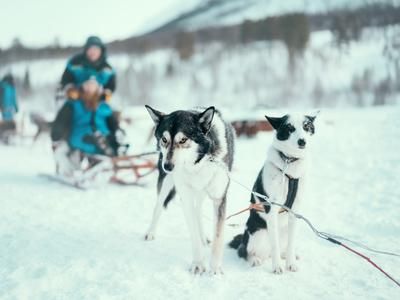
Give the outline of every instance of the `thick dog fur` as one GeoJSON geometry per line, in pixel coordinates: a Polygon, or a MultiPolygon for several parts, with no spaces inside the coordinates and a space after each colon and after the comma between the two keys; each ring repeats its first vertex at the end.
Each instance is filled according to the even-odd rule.
{"type": "Polygon", "coordinates": [[[210,107],[205,110],[177,111],[167,114],[162,113],[146,105],[149,113],[156,125],[155,135],[160,153],[158,165],[159,172],[158,185],[158,200],[154,209],[152,222],[144,239],[149,240],[154,239],[157,225],[163,207],[166,207],[176,194],[180,196],[186,220],[191,236],[193,259],[191,273],[201,273],[205,271],[205,248],[207,244],[202,225],[202,202],[208,196],[214,204],[215,227],[212,245],[212,254],[210,266],[212,274],[221,273],[221,263],[223,251],[223,239],[227,191],[229,184],[229,177],[225,169],[219,165],[224,164],[227,170],[231,170],[233,161],[234,145],[234,132],[232,126],[224,121],[219,113],[214,107],[210,107]]]}
{"type": "MultiPolygon", "coordinates": [[[[314,121],[316,116],[308,116],[293,114],[278,118],[266,117],[275,130],[275,136],[272,144],[268,151],[267,158],[253,186],[253,191],[268,196],[272,201],[282,204],[296,211],[303,199],[306,176],[307,150],[310,137],[315,133],[314,121]]],[[[230,247],[237,249],[239,256],[249,261],[252,266],[259,265],[270,256],[272,260],[272,269],[274,273],[279,274],[283,272],[281,258],[286,257],[286,269],[290,271],[297,271],[294,243],[295,227],[295,217],[285,212],[280,212],[280,208],[276,206],[265,206],[263,212],[251,209],[244,233],[235,237],[230,243],[230,247]]],[[[252,194],[250,202],[255,203],[266,202],[259,198],[252,194]]]]}

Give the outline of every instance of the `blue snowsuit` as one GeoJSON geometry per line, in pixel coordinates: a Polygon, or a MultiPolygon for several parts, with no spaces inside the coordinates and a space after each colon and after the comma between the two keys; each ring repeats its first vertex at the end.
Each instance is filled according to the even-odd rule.
{"type": "Polygon", "coordinates": [[[18,107],[16,97],[16,93],[15,88],[13,85],[6,81],[1,81],[0,84],[0,107],[3,121],[13,121],[15,115],[18,111],[18,107]]]}
{"type": "Polygon", "coordinates": [[[69,105],[71,105],[73,110],[71,133],[70,132],[69,143],[73,149],[78,149],[86,153],[95,154],[101,154],[95,144],[91,143],[87,140],[87,136],[92,136],[96,131],[105,136],[109,136],[110,132],[106,119],[112,116],[112,111],[108,104],[101,102],[95,111],[91,111],[86,108],[84,103],[81,99],[77,101],[69,101],[69,105]]]}
{"type": "Polygon", "coordinates": [[[72,149],[76,149],[88,154],[105,154],[101,148],[100,149],[96,142],[95,135],[99,134],[106,139],[109,146],[113,151],[113,155],[117,155],[118,146],[119,146],[115,138],[115,132],[119,127],[118,122],[113,114],[111,107],[105,102],[101,101],[95,110],[91,110],[87,108],[83,100],[67,100],[60,110],[52,126],[51,137],[53,141],[66,140],[71,148],[72,149]]]}

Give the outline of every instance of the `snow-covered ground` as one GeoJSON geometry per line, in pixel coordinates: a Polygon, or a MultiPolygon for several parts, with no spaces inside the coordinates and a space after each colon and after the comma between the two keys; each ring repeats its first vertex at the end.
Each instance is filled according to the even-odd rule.
{"type": "MultiPolygon", "coordinates": [[[[224,275],[220,277],[194,276],[188,272],[190,261],[190,244],[179,201],[174,201],[161,219],[159,231],[154,242],[144,242],[143,237],[149,223],[155,201],[155,175],[149,178],[147,187],[124,187],[108,185],[86,191],[80,191],[41,179],[37,174],[54,170],[48,139],[43,138],[35,145],[0,146],[0,299],[254,299],[262,297],[272,299],[398,299],[400,289],[361,259],[339,247],[316,238],[304,224],[299,225],[297,240],[300,259],[298,272],[273,275],[269,261],[261,267],[251,268],[230,249],[226,249],[224,257],[224,275]]],[[[400,106],[351,110],[323,110],[318,122],[312,152],[308,197],[301,212],[312,220],[319,229],[363,241],[371,247],[400,252],[400,209],[398,203],[400,195],[399,183],[400,165],[400,106]]],[[[233,177],[250,187],[263,161],[273,134],[265,132],[254,139],[239,139],[237,143],[236,160],[233,177]]],[[[129,130],[135,152],[153,148],[144,142],[151,125],[142,108],[136,108],[141,117],[129,130]]],[[[231,185],[228,203],[228,215],[248,205],[249,193],[236,184],[231,185]]],[[[400,280],[400,259],[367,253],[396,278],[400,280]]],[[[227,221],[238,226],[226,226],[226,241],[243,230],[246,214],[227,221]]],[[[211,207],[209,202],[204,211],[204,222],[211,231],[211,207]]],[[[254,112],[261,117],[265,112],[254,112]]]]}

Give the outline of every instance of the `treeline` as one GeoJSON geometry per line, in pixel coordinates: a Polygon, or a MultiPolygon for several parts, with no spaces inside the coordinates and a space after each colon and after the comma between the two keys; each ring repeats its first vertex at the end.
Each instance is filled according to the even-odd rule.
{"type": "Polygon", "coordinates": [[[81,48],[75,47],[68,47],[50,46],[39,48],[32,48],[24,46],[21,42],[13,43],[11,47],[5,50],[0,49],[0,64],[4,64],[24,60],[48,59],[55,58],[64,57],[69,55],[75,52],[81,48]]]}
{"type": "MultiPolygon", "coordinates": [[[[230,45],[237,45],[257,41],[263,41],[280,40],[286,45],[290,59],[304,50],[307,45],[311,32],[321,30],[328,30],[332,31],[338,44],[346,43],[359,38],[363,28],[374,26],[386,26],[400,23],[400,7],[388,5],[372,5],[352,10],[340,10],[324,13],[308,15],[301,13],[294,13],[271,17],[255,21],[247,20],[237,25],[218,27],[210,27],[188,32],[182,31],[173,26],[140,36],[112,42],[108,44],[109,52],[113,54],[120,53],[131,53],[142,54],[159,49],[168,48],[175,48],[182,59],[189,59],[195,50],[195,45],[216,42],[220,42],[230,45]]],[[[0,51],[0,63],[3,64],[19,60],[44,59],[68,56],[77,51],[76,47],[63,47],[56,46],[34,49],[25,47],[18,43],[6,50],[0,51]]]]}
{"type": "Polygon", "coordinates": [[[400,7],[383,4],[376,4],[374,5],[370,5],[354,10],[338,10],[325,14],[314,14],[309,18],[309,22],[311,30],[329,30],[333,32],[338,43],[346,43],[352,40],[357,40],[360,36],[362,29],[368,27],[382,27],[391,25],[400,24],[400,7]]]}

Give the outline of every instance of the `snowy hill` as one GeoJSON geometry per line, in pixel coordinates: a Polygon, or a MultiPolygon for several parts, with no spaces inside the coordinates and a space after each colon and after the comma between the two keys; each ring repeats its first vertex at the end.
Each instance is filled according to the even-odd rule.
{"type": "Polygon", "coordinates": [[[343,9],[353,9],[368,5],[377,4],[385,4],[400,5],[400,0],[354,0],[350,1],[346,0],[336,0],[332,1],[320,0],[287,0],[283,1],[279,0],[205,0],[194,2],[192,8],[183,13],[176,16],[176,17],[162,25],[153,29],[152,31],[160,31],[172,29],[192,30],[207,27],[220,26],[238,24],[246,20],[256,20],[270,16],[274,16],[296,12],[302,12],[307,14],[316,13],[321,13],[343,9]]]}
{"type": "MultiPolygon", "coordinates": [[[[243,299],[295,299],[304,300],[335,299],[386,300],[398,298],[399,288],[363,260],[339,247],[316,238],[305,224],[298,225],[297,246],[300,257],[298,272],[272,275],[270,261],[260,267],[252,268],[231,250],[224,249],[224,275],[220,277],[194,276],[188,273],[190,261],[190,243],[179,201],[173,202],[161,219],[158,235],[153,242],[145,242],[143,238],[151,217],[156,191],[156,176],[149,178],[148,187],[124,187],[107,185],[84,192],[47,181],[37,176],[41,172],[52,172],[54,168],[49,140],[43,139],[33,147],[21,146],[0,147],[0,171],[0,298],[5,300],[18,299],[24,300],[63,299],[243,299]]],[[[359,240],[380,249],[400,252],[399,242],[400,236],[398,168],[400,162],[399,107],[350,110],[323,110],[319,119],[312,152],[307,197],[301,210],[319,229],[359,240]]],[[[251,185],[265,157],[265,151],[272,137],[268,132],[252,140],[238,139],[233,177],[248,186],[251,185]]],[[[248,206],[249,192],[232,183],[229,194],[227,210],[229,214],[248,206]]],[[[148,116],[127,130],[134,137],[133,144],[136,152],[140,152],[145,148],[143,132],[150,130],[152,120],[148,116]]],[[[374,254],[363,251],[399,281],[400,258],[374,254]]],[[[235,226],[226,226],[226,241],[243,230],[246,213],[228,221],[235,226]]],[[[206,201],[203,212],[207,233],[211,235],[211,202],[206,201]]],[[[146,114],[143,108],[135,108],[137,120],[146,114]]],[[[241,112],[227,109],[223,111],[226,116],[241,112]]],[[[265,111],[252,112],[263,116],[265,111]]],[[[172,96],[165,101],[173,101],[172,96]]]]}

